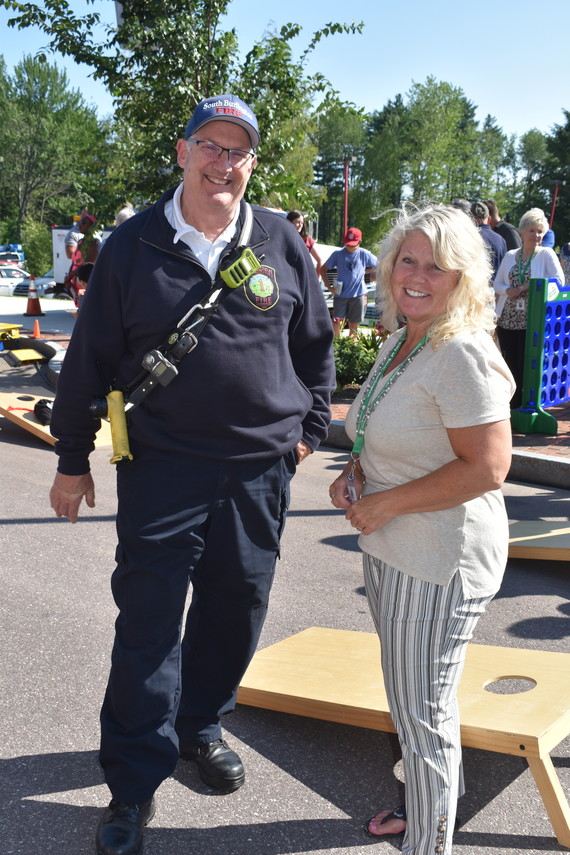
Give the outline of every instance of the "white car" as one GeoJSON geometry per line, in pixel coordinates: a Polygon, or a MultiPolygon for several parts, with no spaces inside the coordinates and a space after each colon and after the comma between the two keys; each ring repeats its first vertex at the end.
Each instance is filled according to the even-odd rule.
{"type": "Polygon", "coordinates": [[[0,296],[12,296],[18,284],[29,278],[29,272],[18,266],[4,264],[0,266],[0,296]]]}
{"type": "MultiPolygon", "coordinates": [[[[38,295],[40,297],[47,296],[51,298],[52,294],[46,294],[46,291],[51,288],[55,287],[54,268],[46,272],[43,276],[35,277],[35,283],[38,295]]],[[[25,279],[16,285],[14,292],[14,296],[28,296],[30,281],[29,275],[27,275],[25,279]]]]}

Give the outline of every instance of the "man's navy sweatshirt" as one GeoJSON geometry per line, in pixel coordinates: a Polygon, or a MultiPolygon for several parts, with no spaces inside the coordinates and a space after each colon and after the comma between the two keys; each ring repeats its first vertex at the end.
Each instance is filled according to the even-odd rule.
{"type": "MultiPolygon", "coordinates": [[[[129,415],[129,437],[134,457],[139,449],[152,449],[159,456],[195,455],[215,459],[247,459],[276,457],[289,451],[302,439],[314,450],[325,437],[330,419],[329,400],[335,381],[331,321],[309,253],[285,218],[256,206],[250,246],[262,260],[262,267],[245,285],[227,293],[203,331],[195,350],[181,360],[178,376],[166,387],[157,387],[129,415]]],[[[173,187],[154,205],[122,224],[104,243],[90,281],[62,367],[51,422],[60,472],[74,476],[89,471],[88,459],[99,423],[90,416],[89,405],[92,397],[105,395],[111,386],[122,390],[140,371],[144,354],[162,344],[190,308],[201,301],[213,285],[209,275],[184,243],[173,243],[174,232],[164,214],[165,203],[175,192],[173,187]]],[[[242,201],[236,236],[222,257],[229,253],[238,241],[245,209],[242,201]]]]}

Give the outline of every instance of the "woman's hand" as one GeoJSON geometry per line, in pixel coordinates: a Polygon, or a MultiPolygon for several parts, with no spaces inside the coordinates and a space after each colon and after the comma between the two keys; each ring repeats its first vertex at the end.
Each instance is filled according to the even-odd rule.
{"type": "Polygon", "coordinates": [[[348,473],[343,473],[329,486],[329,496],[334,507],[341,509],[346,509],[350,507],[350,502],[348,492],[348,482],[347,477],[348,473]]]}
{"type": "Polygon", "coordinates": [[[349,461],[342,474],[330,485],[329,492],[333,506],[340,509],[346,509],[345,517],[352,527],[364,534],[369,534],[387,524],[394,516],[389,499],[381,491],[362,498],[361,497],[365,479],[359,464],[354,467],[354,480],[350,482],[348,477],[353,467],[353,462],[349,461]],[[351,502],[349,494],[349,482],[354,488],[359,499],[351,502]]]}
{"type": "Polygon", "coordinates": [[[521,296],[525,291],[525,289],[521,287],[511,287],[506,290],[507,296],[511,298],[517,298],[521,296]]]}
{"type": "Polygon", "coordinates": [[[358,460],[350,459],[344,469],[342,474],[330,485],[329,492],[332,504],[337,508],[342,509],[349,509],[354,500],[354,494],[359,500],[362,493],[363,487],[366,480],[361,468],[358,460]]]}
{"type": "Polygon", "coordinates": [[[381,528],[391,521],[395,516],[389,494],[391,491],[380,491],[364,497],[351,505],[346,514],[346,518],[355,529],[364,534],[369,534],[381,528]]]}

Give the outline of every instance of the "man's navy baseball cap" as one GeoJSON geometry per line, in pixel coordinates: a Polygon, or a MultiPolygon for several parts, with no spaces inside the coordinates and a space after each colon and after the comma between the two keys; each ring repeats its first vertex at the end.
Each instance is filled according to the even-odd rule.
{"type": "Polygon", "coordinates": [[[212,121],[228,121],[241,126],[248,133],[252,148],[256,148],[260,141],[257,119],[252,110],[239,97],[229,94],[224,94],[202,100],[197,106],[186,128],[185,139],[189,138],[200,128],[212,121]]]}

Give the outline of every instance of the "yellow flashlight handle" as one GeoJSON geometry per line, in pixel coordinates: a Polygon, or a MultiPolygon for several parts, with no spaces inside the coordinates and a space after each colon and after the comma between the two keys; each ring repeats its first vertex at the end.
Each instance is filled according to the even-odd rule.
{"type": "Polygon", "coordinates": [[[118,463],[124,461],[133,461],[133,456],[130,451],[128,435],[123,393],[119,390],[113,390],[106,397],[108,409],[108,415],[110,423],[113,451],[113,455],[110,460],[111,463],[118,463]]]}

